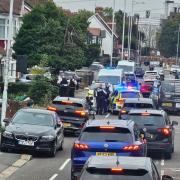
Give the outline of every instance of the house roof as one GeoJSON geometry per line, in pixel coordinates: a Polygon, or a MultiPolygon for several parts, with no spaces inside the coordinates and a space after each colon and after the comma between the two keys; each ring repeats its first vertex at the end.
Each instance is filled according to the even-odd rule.
{"type": "MultiPolygon", "coordinates": [[[[110,27],[101,16],[97,13],[91,17],[95,17],[97,20],[98,18],[98,20],[105,28],[111,35],[112,33],[112,29],[110,27]]],[[[114,35],[117,39],[118,37],[118,36],[115,32],[114,35]]]]}
{"type": "Polygon", "coordinates": [[[101,34],[101,29],[99,28],[88,28],[88,31],[91,35],[96,36],[100,36],[101,34]]]}

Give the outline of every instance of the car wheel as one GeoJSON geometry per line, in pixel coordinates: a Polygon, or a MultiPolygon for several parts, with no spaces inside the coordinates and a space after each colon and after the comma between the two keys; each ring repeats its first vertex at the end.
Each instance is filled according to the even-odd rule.
{"type": "Polygon", "coordinates": [[[51,157],[55,157],[57,150],[57,143],[55,141],[54,146],[49,153],[50,158],[51,157]]]}
{"type": "Polygon", "coordinates": [[[172,153],[170,152],[166,152],[165,155],[165,159],[171,159],[172,157],[172,153]]]}

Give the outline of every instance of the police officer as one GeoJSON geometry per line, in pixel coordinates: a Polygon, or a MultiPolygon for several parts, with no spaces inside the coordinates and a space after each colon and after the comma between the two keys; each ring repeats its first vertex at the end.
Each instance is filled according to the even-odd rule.
{"type": "Polygon", "coordinates": [[[64,77],[66,76],[63,76],[61,82],[60,81],[59,95],[62,97],[67,97],[68,95],[68,86],[69,84],[66,78],[64,77]]]}
{"type": "Polygon", "coordinates": [[[75,79],[73,77],[70,79],[69,86],[69,97],[74,97],[76,87],[77,83],[75,79]]]}

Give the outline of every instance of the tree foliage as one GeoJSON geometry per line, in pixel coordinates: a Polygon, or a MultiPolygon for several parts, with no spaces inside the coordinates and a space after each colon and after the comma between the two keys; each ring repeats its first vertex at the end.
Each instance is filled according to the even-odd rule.
{"type": "Polygon", "coordinates": [[[159,36],[158,45],[160,51],[163,56],[167,57],[171,57],[176,56],[177,45],[178,33],[179,26],[180,20],[180,14],[176,14],[174,18],[169,18],[168,20],[164,22],[163,27],[159,36]]]}

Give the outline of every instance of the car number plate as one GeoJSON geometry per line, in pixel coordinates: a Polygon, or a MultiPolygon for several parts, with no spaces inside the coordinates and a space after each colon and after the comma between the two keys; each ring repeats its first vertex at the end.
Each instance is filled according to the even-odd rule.
{"type": "Polygon", "coordinates": [[[172,103],[162,103],[162,106],[171,107],[172,107],[172,103]]]}
{"type": "Polygon", "coordinates": [[[112,152],[96,152],[96,156],[116,156],[116,153],[112,152]]]}
{"type": "Polygon", "coordinates": [[[63,123],[64,127],[70,127],[71,125],[71,123],[63,123]]]}
{"type": "Polygon", "coordinates": [[[180,108],[180,103],[176,103],[176,107],[179,108],[180,108]]]}
{"type": "Polygon", "coordinates": [[[32,141],[19,140],[18,143],[20,145],[30,146],[34,146],[34,142],[32,141]]]}

